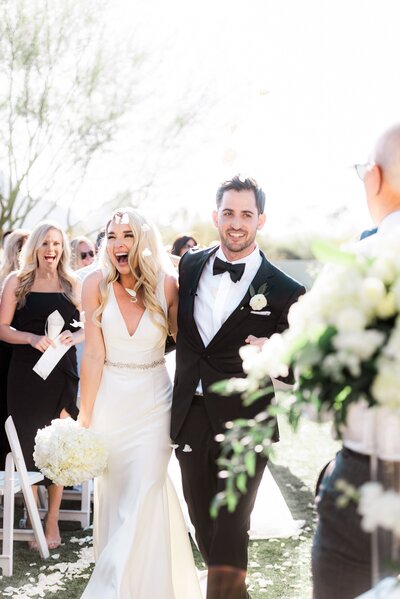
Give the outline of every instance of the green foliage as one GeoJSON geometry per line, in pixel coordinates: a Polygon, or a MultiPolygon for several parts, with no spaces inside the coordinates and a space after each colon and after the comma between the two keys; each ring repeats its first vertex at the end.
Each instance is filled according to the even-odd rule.
{"type": "Polygon", "coordinates": [[[356,262],[356,257],[354,253],[342,250],[338,246],[327,240],[317,239],[311,244],[311,248],[315,257],[323,263],[344,264],[352,264],[356,262]]]}

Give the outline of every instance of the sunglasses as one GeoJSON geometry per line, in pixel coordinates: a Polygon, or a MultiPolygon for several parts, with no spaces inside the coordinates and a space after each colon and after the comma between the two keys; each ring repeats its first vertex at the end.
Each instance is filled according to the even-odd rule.
{"type": "Polygon", "coordinates": [[[88,256],[92,257],[93,259],[94,255],[94,251],[92,250],[90,250],[86,252],[80,252],[80,258],[83,260],[88,256]]]}

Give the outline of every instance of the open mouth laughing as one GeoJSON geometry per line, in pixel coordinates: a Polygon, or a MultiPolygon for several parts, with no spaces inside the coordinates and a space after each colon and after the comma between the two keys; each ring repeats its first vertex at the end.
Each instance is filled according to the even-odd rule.
{"type": "Polygon", "coordinates": [[[118,252],[120,253],[115,253],[115,257],[118,263],[119,264],[121,265],[128,264],[128,253],[124,252],[118,252]]]}
{"type": "Polygon", "coordinates": [[[46,263],[51,264],[55,262],[57,258],[56,255],[46,255],[44,258],[46,262],[46,263]]]}

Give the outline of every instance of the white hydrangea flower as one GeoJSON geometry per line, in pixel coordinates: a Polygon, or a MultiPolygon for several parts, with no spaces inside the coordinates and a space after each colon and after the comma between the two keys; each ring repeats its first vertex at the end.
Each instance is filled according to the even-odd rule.
{"type": "Polygon", "coordinates": [[[366,321],[364,315],[360,310],[352,306],[341,308],[341,310],[337,313],[335,324],[338,331],[343,332],[361,331],[365,327],[366,321]]]}
{"type": "Polygon", "coordinates": [[[360,360],[364,361],[369,359],[383,342],[385,338],[384,333],[371,329],[372,330],[367,330],[338,333],[333,339],[333,346],[338,350],[354,355],[360,360]]]}
{"type": "Polygon", "coordinates": [[[99,434],[89,429],[82,427],[71,418],[53,420],[50,426],[39,429],[35,438],[34,459],[36,465],[41,472],[55,484],[67,486],[77,485],[101,474],[107,465],[108,452],[99,434]]]}
{"type": "Polygon", "coordinates": [[[371,392],[376,401],[381,405],[386,407],[398,409],[400,408],[400,399],[399,395],[400,383],[400,363],[383,357],[378,360],[378,372],[371,386],[371,392]]]}
{"type": "Polygon", "coordinates": [[[392,531],[396,534],[400,534],[400,495],[391,489],[385,491],[380,483],[374,482],[369,482],[360,487],[360,498],[358,510],[362,517],[362,527],[365,531],[370,532],[374,531],[378,526],[392,531]]]}
{"type": "Polygon", "coordinates": [[[373,308],[383,299],[386,293],[385,285],[381,279],[376,276],[367,276],[362,280],[360,285],[359,292],[360,300],[362,305],[373,308]]]}
{"type": "Polygon", "coordinates": [[[379,318],[386,319],[390,318],[395,315],[397,311],[395,297],[393,292],[388,292],[380,301],[376,308],[376,313],[379,318]]]}
{"type": "Polygon", "coordinates": [[[288,374],[288,367],[285,361],[285,355],[287,351],[282,335],[275,333],[263,344],[261,351],[261,357],[265,364],[267,372],[270,377],[277,378],[281,376],[286,377],[288,374]]]}

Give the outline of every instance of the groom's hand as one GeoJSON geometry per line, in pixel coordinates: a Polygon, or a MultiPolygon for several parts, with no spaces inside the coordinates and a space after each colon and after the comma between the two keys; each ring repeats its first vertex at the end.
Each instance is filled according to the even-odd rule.
{"type": "Polygon", "coordinates": [[[245,340],[245,342],[251,345],[255,345],[260,347],[261,348],[268,339],[267,337],[257,337],[253,335],[249,335],[245,340]]]}

